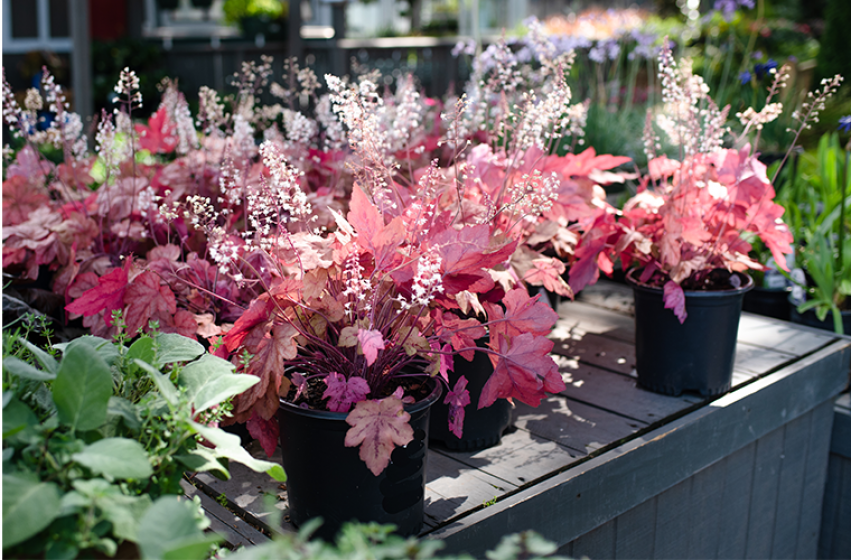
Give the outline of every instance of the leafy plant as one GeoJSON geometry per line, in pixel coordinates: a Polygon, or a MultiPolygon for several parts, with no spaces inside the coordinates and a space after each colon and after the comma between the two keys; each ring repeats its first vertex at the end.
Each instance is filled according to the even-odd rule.
{"type": "Polygon", "coordinates": [[[60,360],[24,339],[5,340],[3,366],[3,554],[72,557],[91,549],[112,556],[122,547],[137,544],[143,558],[184,557],[203,558],[215,538],[201,533],[207,523],[197,503],[177,500],[182,493],[179,482],[185,470],[206,470],[228,478],[226,459],[235,460],[283,481],[281,466],[252,458],[239,444],[239,438],[214,427],[229,412],[228,399],[256,383],[255,379],[233,374],[231,364],[205,353],[201,344],[175,334],[144,335],[130,345],[87,336],[53,347],[62,353],[60,360]]]}

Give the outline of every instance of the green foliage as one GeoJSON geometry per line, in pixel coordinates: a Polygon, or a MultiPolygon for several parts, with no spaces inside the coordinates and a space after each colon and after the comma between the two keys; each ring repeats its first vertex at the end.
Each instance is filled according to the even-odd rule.
{"type": "Polygon", "coordinates": [[[127,348],[121,335],[115,343],[89,335],[43,350],[14,335],[29,334],[36,328],[26,324],[14,333],[4,332],[3,387],[3,553],[10,556],[39,556],[71,558],[96,551],[112,557],[124,541],[137,544],[143,558],[205,558],[213,541],[202,533],[206,523],[199,504],[176,499],[182,492],[179,482],[186,470],[208,470],[226,479],[228,458],[284,481],[285,477],[280,465],[255,459],[239,446],[239,439],[211,425],[230,411],[229,399],[253,385],[253,377],[234,374],[230,363],[205,353],[201,344],[175,334],[143,335],[127,348]],[[212,447],[198,444],[202,436],[212,447]],[[58,360],[50,352],[62,354],[58,360]]]}
{"type": "Polygon", "coordinates": [[[807,300],[798,307],[799,313],[813,308],[819,319],[824,321],[829,311],[832,315],[835,332],[843,333],[840,311],[848,308],[851,298],[851,229],[849,222],[851,201],[851,178],[848,149],[841,149],[837,133],[823,135],[815,153],[804,153],[798,165],[786,166],[785,173],[794,177],[781,177],[786,180],[776,199],[786,210],[784,218],[797,242],[796,262],[802,265],[812,282],[807,288],[807,300]]]}
{"type": "Polygon", "coordinates": [[[822,46],[818,56],[818,68],[817,77],[822,78],[829,78],[836,74],[840,74],[846,77],[851,77],[851,59],[848,55],[848,25],[851,20],[851,4],[846,0],[829,0],[825,12],[825,28],[821,38],[822,46]]]}
{"type": "MultiPolygon", "coordinates": [[[[416,559],[471,560],[469,555],[436,555],[443,546],[441,541],[426,539],[419,540],[414,537],[405,538],[392,533],[393,525],[348,523],[344,525],[334,544],[319,540],[311,540],[310,537],[321,524],[321,520],[314,519],[304,525],[298,534],[277,535],[273,541],[257,546],[241,549],[229,556],[228,560],[333,560],[338,559],[377,560],[416,559]]],[[[557,546],[531,531],[505,536],[494,550],[486,553],[488,560],[530,560],[547,557],[556,560],[563,557],[550,556],[557,550],[557,546]]]]}

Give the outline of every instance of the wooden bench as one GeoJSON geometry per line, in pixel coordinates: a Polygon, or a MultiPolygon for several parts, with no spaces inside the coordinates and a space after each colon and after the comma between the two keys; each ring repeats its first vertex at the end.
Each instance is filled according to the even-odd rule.
{"type": "MultiPolygon", "coordinates": [[[[733,391],[716,399],[704,399],[691,393],[678,397],[659,395],[635,387],[631,289],[608,281],[584,291],[579,301],[561,303],[560,320],[551,336],[567,389],[533,408],[518,402],[513,412],[513,426],[497,447],[477,452],[452,452],[435,446],[429,451],[423,536],[444,539],[447,553],[465,551],[479,558],[505,534],[532,528],[560,545],[562,554],[606,558],[816,557],[835,398],[847,384],[851,359],[851,338],[745,313],[739,329],[733,391]]],[[[203,473],[193,477],[217,529],[236,545],[262,542],[270,532],[295,530],[288,522],[285,486],[233,464],[231,481],[223,482],[203,473]],[[268,502],[283,512],[282,527],[268,525],[268,502]]]]}

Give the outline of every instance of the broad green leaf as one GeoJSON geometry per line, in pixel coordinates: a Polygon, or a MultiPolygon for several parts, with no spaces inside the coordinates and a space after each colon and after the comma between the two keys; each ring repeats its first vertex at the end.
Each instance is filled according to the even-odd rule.
{"type": "Polygon", "coordinates": [[[137,537],[137,528],[139,521],[152,503],[149,495],[145,494],[138,496],[129,496],[121,494],[116,494],[105,498],[97,503],[103,512],[105,518],[113,524],[113,534],[120,539],[136,541],[137,537]]]}
{"type": "Polygon", "coordinates": [[[109,365],[114,365],[119,357],[119,350],[111,341],[92,335],[85,335],[75,339],[68,343],[62,343],[54,344],[53,347],[62,351],[63,353],[67,351],[68,347],[73,345],[84,344],[94,349],[104,360],[109,365]]]}
{"type": "Polygon", "coordinates": [[[204,347],[196,341],[178,334],[172,333],[161,333],[156,338],[156,342],[158,346],[158,350],[156,358],[156,365],[160,366],[176,362],[191,361],[205,353],[204,347]]]}
{"type": "Polygon", "coordinates": [[[108,403],[113,391],[112,377],[109,367],[101,355],[89,345],[71,343],[66,350],[52,388],[53,397],[58,413],[60,421],[73,429],[83,431],[97,428],[105,421],[108,403]]]}
{"type": "Polygon", "coordinates": [[[154,339],[144,335],[134,342],[128,349],[127,358],[131,360],[139,359],[149,364],[154,364],[156,357],[156,353],[154,347],[154,339]]]}
{"type": "Polygon", "coordinates": [[[3,548],[5,549],[28,539],[50,525],[59,513],[60,499],[60,491],[57,485],[47,482],[36,482],[13,475],[3,475],[2,511],[3,517],[3,548]]]}
{"type": "Polygon", "coordinates": [[[222,540],[221,536],[214,534],[203,534],[199,537],[195,537],[186,539],[173,544],[168,550],[164,551],[162,556],[163,560],[188,560],[197,559],[202,560],[206,558],[211,545],[222,540]]]}
{"type": "Polygon", "coordinates": [[[84,508],[90,507],[93,501],[91,498],[77,491],[71,491],[62,496],[60,503],[60,509],[59,516],[69,515],[77,512],[84,508]]]}
{"type": "Polygon", "coordinates": [[[38,424],[38,419],[32,410],[25,404],[15,397],[3,410],[2,424],[3,428],[3,438],[5,439],[29,427],[38,424]]]}
{"type": "Polygon", "coordinates": [[[168,376],[160,372],[153,366],[141,360],[137,359],[133,362],[150,375],[161,395],[171,406],[176,406],[178,402],[178,391],[168,376]]]}
{"type": "Polygon", "coordinates": [[[208,545],[202,550],[193,549],[193,545],[208,541],[196,522],[194,508],[190,503],[178,501],[175,496],[164,496],[155,501],[147,510],[140,520],[137,529],[137,539],[143,558],[148,559],[162,559],[169,553],[177,549],[182,549],[186,560],[194,558],[204,559],[208,545]]]}
{"type": "Polygon", "coordinates": [[[44,369],[48,372],[55,375],[58,370],[59,365],[55,358],[45,351],[37,346],[26,340],[22,340],[23,343],[36,358],[44,369]]]}
{"type": "Polygon", "coordinates": [[[183,464],[190,470],[197,472],[210,472],[214,474],[219,478],[223,480],[229,480],[231,476],[225,465],[219,462],[217,454],[213,450],[200,446],[189,454],[181,455],[176,455],[175,458],[183,464]]]}
{"type": "Polygon", "coordinates": [[[275,479],[282,482],[286,480],[286,476],[281,465],[268,461],[260,460],[253,457],[241,446],[239,437],[228,433],[223,430],[206,426],[193,422],[191,427],[206,440],[215,446],[216,454],[242,464],[257,472],[265,472],[275,479]]]}
{"type": "Polygon", "coordinates": [[[224,401],[228,398],[243,392],[260,381],[255,375],[233,374],[234,367],[230,362],[207,353],[199,359],[185,366],[180,374],[180,384],[187,388],[187,394],[197,413],[203,411],[224,401]]]}
{"type": "Polygon", "coordinates": [[[56,375],[50,372],[40,370],[18,358],[13,356],[8,356],[3,359],[3,366],[5,370],[19,377],[39,381],[47,381],[55,379],[56,375]]]}
{"type": "Polygon", "coordinates": [[[133,431],[138,431],[141,426],[141,420],[138,413],[137,407],[129,401],[121,397],[114,396],[109,399],[107,412],[108,416],[118,416],[123,420],[126,427],[133,431]]]}
{"type": "Polygon", "coordinates": [[[125,438],[106,438],[87,446],[80,452],[72,455],[72,459],[94,471],[105,476],[118,479],[144,479],[150,477],[153,473],[147,454],[144,448],[139,442],[125,438]]]}

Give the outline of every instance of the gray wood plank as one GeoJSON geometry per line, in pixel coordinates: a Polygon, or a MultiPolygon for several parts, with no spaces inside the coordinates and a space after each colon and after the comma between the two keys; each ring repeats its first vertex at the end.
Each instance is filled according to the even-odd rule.
{"type": "Polygon", "coordinates": [[[481,506],[515,488],[513,484],[466,465],[441,451],[430,449],[426,470],[426,496],[425,513],[431,520],[442,522],[481,506]]]}
{"type": "Polygon", "coordinates": [[[690,407],[703,400],[698,395],[686,394],[676,397],[658,394],[637,387],[635,378],[624,376],[581,363],[569,365],[564,357],[554,357],[559,365],[566,388],[561,394],[577,401],[593,405],[650,424],[659,421],[663,418],[690,407]]]}
{"type": "Polygon", "coordinates": [[[813,409],[808,444],[801,505],[800,524],[798,530],[796,558],[813,558],[817,554],[818,538],[820,530],[822,506],[829,454],[830,440],[830,428],[833,417],[833,402],[826,402],[813,409]]]}
{"type": "Polygon", "coordinates": [[[809,437],[811,429],[812,412],[790,421],[785,427],[782,459],[777,496],[775,525],[771,557],[777,559],[790,559],[796,557],[798,529],[800,521],[801,503],[809,437]]]}
{"type": "Polygon", "coordinates": [[[553,353],[592,365],[627,375],[634,375],[635,363],[635,355],[634,342],[629,343],[591,333],[582,333],[577,330],[568,332],[564,329],[554,330],[549,337],[554,341],[553,353]]]}
{"type": "Polygon", "coordinates": [[[616,557],[616,553],[615,546],[616,540],[617,518],[601,525],[595,529],[578,538],[572,542],[571,556],[575,558],[580,558],[587,557],[593,560],[598,559],[612,559],[616,557]]]}
{"type": "Polygon", "coordinates": [[[837,516],[835,521],[836,527],[831,549],[831,554],[833,558],[851,558],[851,461],[843,460],[839,494],[839,502],[837,510],[837,516]]]}
{"type": "Polygon", "coordinates": [[[851,393],[845,392],[838,397],[835,402],[835,407],[846,410],[851,412],[851,393]]]}
{"type": "Polygon", "coordinates": [[[584,453],[573,451],[552,441],[542,438],[522,429],[515,429],[504,434],[500,443],[488,449],[468,452],[455,452],[441,449],[441,452],[458,461],[517,486],[521,486],[577,461],[584,453]]]}
{"type": "Polygon", "coordinates": [[[229,511],[206,494],[183,479],[180,484],[186,495],[191,498],[198,495],[207,517],[211,520],[210,530],[222,536],[231,547],[244,546],[251,546],[267,542],[269,538],[235,514],[229,511]]]}
{"type": "Polygon", "coordinates": [[[779,352],[800,356],[817,349],[836,339],[836,336],[826,331],[821,331],[786,322],[782,322],[758,315],[747,313],[742,313],[738,334],[739,341],[773,350],[779,352]]]}
{"type": "Polygon", "coordinates": [[[851,411],[840,406],[834,406],[834,412],[830,451],[833,453],[851,459],[851,411]]]}
{"type": "Polygon", "coordinates": [[[688,558],[697,559],[716,558],[720,534],[722,502],[727,471],[727,464],[723,459],[696,473],[691,479],[691,494],[689,502],[690,506],[686,514],[690,534],[689,543],[688,558]]]}
{"type": "Polygon", "coordinates": [[[754,462],[757,443],[753,442],[724,459],[725,466],[724,481],[719,524],[716,559],[735,559],[744,558],[746,549],[748,526],[748,513],[750,508],[751,492],[753,482],[754,462]]]}
{"type": "Polygon", "coordinates": [[[601,278],[598,282],[583,289],[576,297],[579,301],[628,315],[634,315],[634,298],[632,286],[622,284],[601,278]]]}
{"type": "MultiPolygon", "coordinates": [[[[851,342],[843,341],[835,343],[719,399],[660,428],[633,438],[612,449],[529,488],[507,497],[492,508],[476,512],[436,530],[432,535],[445,540],[448,552],[465,551],[481,556],[489,543],[487,535],[510,533],[529,528],[536,530],[559,545],[570,541],[740,449],[792,419],[804,414],[821,403],[826,403],[832,410],[832,401],[844,386],[851,357],[851,342]]],[[[554,413],[544,409],[537,411],[541,419],[554,413]]],[[[536,410],[529,408],[528,413],[533,421],[536,410]]]]}
{"type": "Polygon", "coordinates": [[[690,477],[662,493],[656,499],[656,514],[654,558],[661,559],[679,559],[686,558],[689,554],[689,534],[692,529],[689,525],[689,514],[692,507],[691,492],[694,477],[690,477]]]}
{"type": "Polygon", "coordinates": [[[769,433],[757,441],[748,523],[748,530],[746,551],[745,558],[770,558],[773,541],[780,467],[782,461],[784,437],[784,429],[780,428],[769,433]]]}
{"type": "Polygon", "coordinates": [[[842,483],[844,458],[831,454],[829,458],[822,510],[822,518],[818,546],[818,558],[833,558],[833,546],[834,534],[838,529],[837,519],[839,514],[840,495],[842,483]]]}
{"type": "Polygon", "coordinates": [[[644,426],[642,422],[625,418],[560,396],[552,396],[542,401],[539,407],[535,408],[520,402],[516,402],[515,417],[515,425],[536,435],[572,449],[581,455],[585,455],[628,436],[644,426]]]}
{"type": "Polygon", "coordinates": [[[616,531],[615,557],[619,560],[634,559],[645,559],[654,558],[655,532],[657,509],[656,499],[653,498],[625,512],[617,518],[616,531]]]}
{"type": "Polygon", "coordinates": [[[579,334],[590,333],[601,335],[628,343],[634,343],[634,318],[578,301],[562,302],[559,313],[561,318],[557,323],[554,330],[554,335],[558,338],[562,338],[572,331],[579,334]]]}
{"type": "Polygon", "coordinates": [[[741,341],[737,341],[734,365],[734,371],[747,374],[763,375],[769,371],[792,361],[795,358],[787,353],[769,349],[745,343],[741,341]]]}

